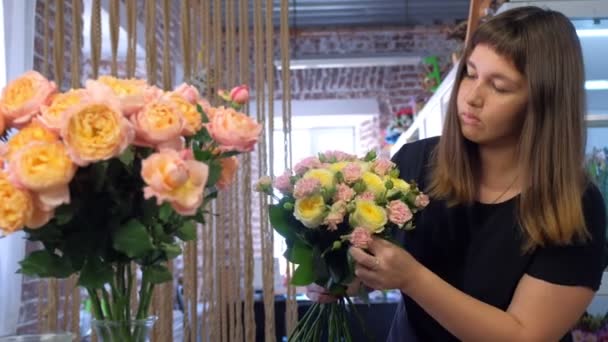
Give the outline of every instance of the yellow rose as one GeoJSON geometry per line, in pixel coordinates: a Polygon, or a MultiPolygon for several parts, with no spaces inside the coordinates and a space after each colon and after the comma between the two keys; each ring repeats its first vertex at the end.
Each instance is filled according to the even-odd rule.
{"type": "Polygon", "coordinates": [[[34,71],[28,71],[18,78],[12,81],[4,88],[0,102],[1,113],[7,121],[7,126],[18,127],[22,127],[28,123],[33,117],[39,113],[42,105],[46,104],[50,97],[57,89],[55,83],[48,80],[38,72],[34,71]]]}
{"type": "Polygon", "coordinates": [[[407,194],[410,190],[411,187],[410,184],[403,180],[399,178],[390,177],[386,177],[386,180],[390,180],[393,184],[393,189],[389,190],[387,196],[391,196],[397,193],[397,192],[401,192],[403,194],[407,194]]]}
{"type": "Polygon", "coordinates": [[[130,119],[135,129],[136,135],[135,145],[154,147],[165,142],[173,141],[181,136],[182,131],[184,127],[184,122],[182,114],[172,102],[159,100],[148,104],[140,111],[130,117],[130,119]]]}
{"type": "Polygon", "coordinates": [[[338,162],[330,164],[328,167],[329,170],[335,173],[340,172],[344,169],[345,166],[349,164],[349,162],[345,161],[341,161],[343,162],[338,162]]]}
{"type": "Polygon", "coordinates": [[[182,134],[186,136],[190,136],[194,135],[201,129],[203,124],[201,115],[197,110],[196,106],[191,103],[183,96],[177,93],[172,93],[169,97],[173,103],[181,112],[184,118],[185,122],[182,134]]]}
{"type": "Polygon", "coordinates": [[[386,210],[380,206],[376,205],[374,201],[366,200],[357,200],[355,203],[355,211],[350,216],[350,225],[354,227],[362,227],[374,233],[378,233],[382,231],[387,222],[387,217],[386,210]]]}
{"type": "Polygon", "coordinates": [[[207,165],[196,160],[184,159],[180,153],[174,150],[168,149],[164,149],[159,152],[151,155],[142,162],[141,176],[147,186],[143,189],[145,199],[156,197],[158,205],[165,201],[169,202],[176,212],[182,215],[194,215],[203,202],[203,193],[207,182],[209,169],[207,165]]]}
{"type": "Polygon", "coordinates": [[[327,169],[312,169],[308,171],[303,175],[303,179],[309,178],[313,178],[318,180],[323,188],[328,189],[332,188],[335,183],[334,172],[327,169]]]}
{"type": "Polygon", "coordinates": [[[0,172],[0,230],[6,233],[11,233],[23,229],[23,228],[33,215],[34,207],[32,197],[28,191],[17,188],[9,181],[7,176],[4,172],[0,172]]]}
{"type": "Polygon", "coordinates": [[[37,142],[50,143],[58,141],[58,136],[40,123],[35,120],[19,131],[13,136],[10,139],[7,144],[5,156],[8,162],[15,153],[27,145],[33,142],[37,142]]]}
{"type": "Polygon", "coordinates": [[[65,147],[60,141],[52,143],[44,143],[38,142],[32,143],[23,148],[16,153],[11,161],[10,166],[11,172],[19,183],[28,189],[37,192],[44,192],[61,186],[65,186],[70,182],[74,175],[76,168],[69,156],[65,147]]]}
{"type": "Polygon", "coordinates": [[[383,179],[374,173],[370,172],[364,172],[361,178],[366,186],[366,190],[371,192],[377,195],[383,194],[386,190],[383,179]]]}
{"type": "Polygon", "coordinates": [[[323,221],[325,217],[326,211],[326,206],[323,198],[320,194],[306,198],[299,199],[295,201],[294,215],[303,225],[309,228],[315,228],[319,226],[323,221]]]}
{"type": "Polygon", "coordinates": [[[83,89],[72,89],[64,93],[58,93],[51,97],[51,101],[50,105],[43,105],[41,108],[41,114],[38,119],[48,128],[58,132],[64,122],[63,118],[67,111],[75,106],[79,105],[87,96],[87,92],[83,89]]]}
{"type": "Polygon", "coordinates": [[[134,129],[127,119],[122,115],[121,111],[109,102],[95,102],[91,103],[86,103],[76,108],[65,117],[66,121],[62,127],[61,134],[72,160],[79,166],[85,166],[92,162],[109,159],[118,155],[124,151],[134,139],[134,129]]]}
{"type": "Polygon", "coordinates": [[[159,91],[154,87],[148,85],[145,80],[137,79],[121,79],[110,76],[102,76],[95,80],[88,80],[86,83],[86,88],[93,97],[99,100],[101,96],[112,96],[119,100],[119,108],[124,114],[128,116],[139,111],[148,100],[153,100],[160,95],[159,91]]]}

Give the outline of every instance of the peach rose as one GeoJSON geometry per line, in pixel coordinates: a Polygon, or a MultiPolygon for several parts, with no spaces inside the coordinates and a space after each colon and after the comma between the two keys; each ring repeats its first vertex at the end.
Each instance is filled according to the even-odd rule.
{"type": "Polygon", "coordinates": [[[0,101],[0,110],[7,122],[9,126],[20,128],[29,123],[32,118],[39,113],[42,105],[46,104],[50,97],[57,89],[56,85],[36,71],[28,71],[18,78],[9,83],[4,89],[0,101]]]}
{"type": "Polygon", "coordinates": [[[230,151],[249,152],[253,150],[254,146],[257,142],[263,127],[250,117],[231,108],[218,107],[207,127],[212,138],[219,144],[222,151],[230,151]]]}
{"type": "Polygon", "coordinates": [[[149,103],[140,111],[130,117],[136,133],[135,145],[152,147],[164,143],[180,139],[184,124],[183,116],[177,107],[169,101],[163,100],[158,100],[149,103]]]}
{"type": "Polygon", "coordinates": [[[66,204],[70,202],[69,185],[76,171],[76,167],[70,158],[63,143],[58,141],[53,143],[46,143],[36,142],[28,145],[17,152],[14,156],[9,165],[9,177],[17,184],[34,192],[43,210],[50,211],[62,204],[66,204]]]}
{"type": "Polygon", "coordinates": [[[4,134],[6,127],[5,120],[3,115],[0,115],[0,135],[4,134]]]}
{"type": "Polygon", "coordinates": [[[94,96],[96,100],[101,100],[100,96],[113,96],[117,97],[120,103],[120,109],[124,115],[130,115],[135,113],[145,106],[146,101],[151,101],[157,98],[160,94],[158,88],[149,86],[145,80],[137,79],[121,79],[110,76],[102,76],[95,80],[88,80],[85,85],[87,90],[94,96]]]}
{"type": "Polygon", "coordinates": [[[180,95],[186,99],[189,102],[194,105],[195,104],[199,101],[200,97],[198,90],[194,87],[185,83],[182,83],[181,85],[176,88],[173,92],[180,95]]]}
{"type": "Polygon", "coordinates": [[[85,89],[72,89],[64,93],[58,93],[52,96],[50,101],[50,105],[43,105],[41,108],[41,113],[38,118],[45,126],[55,132],[59,132],[60,128],[64,121],[63,117],[67,111],[83,102],[86,98],[88,94],[85,89]]]}
{"type": "Polygon", "coordinates": [[[203,194],[205,186],[207,182],[209,169],[206,164],[193,160],[183,160],[178,151],[166,149],[151,155],[142,162],[141,176],[147,185],[144,189],[144,198],[148,199],[155,196],[159,205],[164,202],[169,202],[176,212],[182,215],[194,215],[203,202],[203,194]]]}
{"type": "Polygon", "coordinates": [[[191,103],[183,96],[177,93],[169,93],[168,97],[173,104],[176,105],[181,112],[185,120],[184,127],[182,133],[185,136],[191,136],[196,134],[202,127],[202,118],[195,105],[191,103]]]}
{"type": "Polygon", "coordinates": [[[58,136],[34,118],[34,120],[11,137],[3,149],[3,153],[7,161],[10,160],[13,154],[32,142],[36,142],[51,143],[59,140],[58,136]]]}
{"type": "Polygon", "coordinates": [[[64,124],[61,130],[61,135],[67,147],[68,152],[75,163],[80,166],[85,166],[92,162],[109,159],[122,153],[131,143],[134,139],[134,130],[131,124],[122,114],[119,108],[111,100],[101,102],[89,102],[75,108],[66,115],[64,124]]]}
{"type": "Polygon", "coordinates": [[[229,185],[233,183],[235,177],[238,169],[238,160],[236,156],[225,158],[220,159],[220,163],[222,168],[222,171],[219,179],[216,185],[220,189],[226,189],[229,185]]]}
{"type": "Polygon", "coordinates": [[[23,229],[27,221],[32,217],[34,209],[32,198],[30,193],[26,190],[19,189],[10,182],[6,173],[0,171],[0,229],[5,233],[11,233],[23,229]]]}

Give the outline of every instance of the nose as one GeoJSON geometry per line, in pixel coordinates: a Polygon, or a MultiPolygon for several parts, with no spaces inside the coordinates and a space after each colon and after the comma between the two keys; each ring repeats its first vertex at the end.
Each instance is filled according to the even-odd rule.
{"type": "Polygon", "coordinates": [[[471,84],[470,85],[464,95],[465,95],[465,100],[467,104],[473,107],[479,107],[483,106],[483,93],[481,88],[481,84],[479,82],[475,82],[471,84]]]}

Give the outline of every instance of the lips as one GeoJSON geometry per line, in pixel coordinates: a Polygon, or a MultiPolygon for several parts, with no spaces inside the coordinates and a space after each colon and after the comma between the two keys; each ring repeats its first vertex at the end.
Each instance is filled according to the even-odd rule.
{"type": "Polygon", "coordinates": [[[480,119],[475,115],[471,113],[465,112],[459,114],[463,123],[469,125],[475,125],[480,123],[480,119]]]}

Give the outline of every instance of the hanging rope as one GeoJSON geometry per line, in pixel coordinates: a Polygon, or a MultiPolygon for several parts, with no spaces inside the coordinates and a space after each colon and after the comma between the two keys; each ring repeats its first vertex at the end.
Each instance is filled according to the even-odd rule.
{"type": "Polygon", "coordinates": [[[91,17],[91,51],[92,71],[94,79],[98,78],[99,72],[100,59],[101,51],[101,37],[102,33],[101,22],[101,5],[100,0],[93,0],[92,10],[91,17]]]}
{"type": "Polygon", "coordinates": [[[145,19],[146,41],[146,51],[145,55],[146,61],[146,74],[149,83],[153,85],[157,85],[157,52],[155,32],[156,26],[156,1],[145,1],[145,19]]]}
{"type": "Polygon", "coordinates": [[[64,9],[64,0],[55,0],[55,19],[53,35],[54,74],[54,78],[57,85],[61,89],[63,85],[64,65],[65,60],[64,53],[64,40],[65,32],[64,9]]]}
{"type": "Polygon", "coordinates": [[[118,64],[117,59],[119,38],[120,22],[120,0],[110,0],[109,26],[111,45],[111,51],[112,55],[111,60],[111,73],[114,77],[118,75],[118,64]]]}
{"type": "Polygon", "coordinates": [[[82,0],[72,0],[72,31],[71,54],[71,88],[78,88],[80,85],[80,76],[81,72],[80,68],[81,58],[80,59],[81,53],[82,19],[82,0]]]}
{"type": "Polygon", "coordinates": [[[191,45],[190,32],[191,28],[190,19],[190,15],[191,5],[190,0],[181,0],[181,21],[180,25],[181,31],[182,61],[184,73],[184,80],[189,83],[191,79],[192,74],[191,51],[192,50],[191,45]]]}
{"type": "Polygon", "coordinates": [[[126,0],[127,20],[127,68],[126,73],[128,78],[132,78],[135,77],[136,68],[137,62],[137,5],[136,0],[126,0]]]}
{"type": "MultiPolygon", "coordinates": [[[[290,75],[289,58],[290,54],[289,47],[289,0],[281,0],[280,23],[280,44],[282,80],[282,120],[283,142],[284,164],[286,169],[291,169],[292,165],[291,134],[291,92],[290,75]]],[[[286,316],[286,330],[288,336],[293,332],[298,320],[298,315],[296,297],[296,288],[289,281],[287,285],[286,316]]],[[[288,262],[286,272],[287,279],[291,279],[295,269],[293,264],[288,262]]]]}
{"type": "Polygon", "coordinates": [[[171,14],[170,9],[170,0],[163,0],[162,4],[163,6],[163,70],[163,86],[164,90],[170,90],[172,87],[171,73],[170,56],[171,52],[170,41],[170,18],[171,14]]]}
{"type": "Polygon", "coordinates": [[[43,11],[44,19],[44,30],[43,53],[43,59],[42,72],[48,79],[50,76],[49,58],[50,54],[49,49],[50,35],[50,4],[51,0],[45,0],[44,3],[44,13],[43,11]]]}

